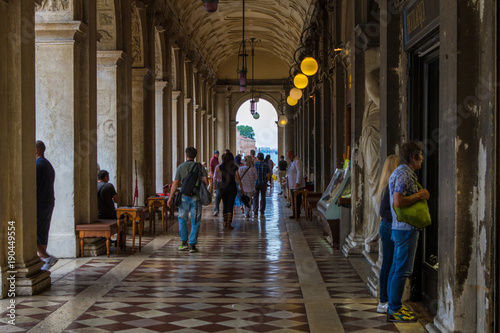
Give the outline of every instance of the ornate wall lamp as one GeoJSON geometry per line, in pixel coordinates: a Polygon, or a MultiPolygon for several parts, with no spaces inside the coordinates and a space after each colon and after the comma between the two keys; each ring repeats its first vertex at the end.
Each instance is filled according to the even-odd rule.
{"type": "Polygon", "coordinates": [[[202,1],[204,4],[204,8],[207,12],[211,13],[216,12],[218,8],[218,4],[219,0],[202,0],[202,1]]]}
{"type": "Polygon", "coordinates": [[[278,118],[278,126],[283,127],[284,127],[287,125],[288,121],[288,119],[286,115],[285,114],[285,109],[286,107],[285,100],[283,100],[279,103],[278,108],[279,114],[280,114],[278,118]]]}
{"type": "Polygon", "coordinates": [[[254,62],[255,50],[255,46],[257,42],[255,38],[250,38],[251,47],[252,65],[252,81],[251,94],[250,107],[250,111],[254,119],[258,119],[260,116],[257,111],[257,102],[254,98],[254,62]]]}

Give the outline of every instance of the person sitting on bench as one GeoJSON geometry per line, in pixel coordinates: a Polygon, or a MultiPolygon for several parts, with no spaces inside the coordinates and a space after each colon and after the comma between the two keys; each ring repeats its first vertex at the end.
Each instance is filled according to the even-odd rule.
{"type": "Polygon", "coordinates": [[[109,172],[105,170],[101,170],[98,174],[98,191],[97,195],[98,199],[98,219],[116,219],[116,212],[114,204],[119,205],[119,198],[115,189],[113,185],[109,181],[109,172]]]}

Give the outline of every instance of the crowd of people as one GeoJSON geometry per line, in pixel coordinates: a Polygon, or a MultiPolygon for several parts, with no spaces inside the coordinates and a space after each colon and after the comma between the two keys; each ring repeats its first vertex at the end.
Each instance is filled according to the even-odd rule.
{"type": "MultiPolygon", "coordinates": [[[[399,156],[391,155],[385,161],[378,186],[377,193],[380,200],[380,212],[381,220],[379,231],[382,246],[383,258],[379,279],[380,301],[377,312],[386,313],[390,322],[412,322],[417,320],[416,315],[401,303],[406,280],[412,273],[420,230],[404,221],[398,221],[395,209],[410,206],[421,200],[428,200],[430,196],[429,192],[419,186],[415,172],[422,167],[423,157],[423,146],[421,142],[411,141],[401,145],[399,156]]],[[[218,216],[221,200],[223,205],[223,230],[233,229],[232,223],[234,210],[240,207],[246,218],[250,218],[252,212],[254,218],[265,216],[267,188],[273,184],[271,180],[274,164],[270,157],[251,150],[249,155],[243,157],[239,154],[235,157],[227,148],[219,161],[219,150],[215,151],[210,161],[208,173],[203,164],[198,170],[199,186],[209,186],[208,175],[212,178],[215,191],[215,203],[214,216],[218,216]]],[[[44,156],[46,147],[42,141],[36,141],[37,226],[37,254],[43,262],[42,270],[48,270],[58,259],[47,253],[47,248],[51,217],[55,204],[54,193],[55,171],[51,164],[44,156]]],[[[197,241],[202,211],[199,194],[194,191],[192,195],[183,195],[181,201],[177,204],[179,211],[178,221],[181,244],[178,249],[182,251],[187,250],[191,253],[198,252],[197,241]],[[191,230],[188,234],[187,220],[191,218],[191,230]]],[[[98,174],[97,195],[99,219],[116,219],[115,205],[119,205],[120,200],[115,188],[109,181],[109,172],[101,169],[98,174]]],[[[280,183],[286,175],[288,188],[292,191],[303,189],[305,185],[302,162],[292,151],[288,151],[289,165],[281,155],[278,165],[280,183]]],[[[177,188],[180,188],[194,167],[197,151],[193,146],[185,149],[186,161],[178,166],[167,203],[168,207],[172,207],[177,188]]],[[[297,195],[295,204],[301,207],[302,195],[297,195]]],[[[300,218],[300,208],[296,215],[289,218],[300,218]]]]}

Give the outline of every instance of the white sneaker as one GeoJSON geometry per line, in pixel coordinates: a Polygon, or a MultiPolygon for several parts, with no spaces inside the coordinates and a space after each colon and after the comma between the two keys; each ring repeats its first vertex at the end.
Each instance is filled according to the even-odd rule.
{"type": "Polygon", "coordinates": [[[388,311],[388,302],[384,302],[386,303],[379,303],[377,308],[377,312],[380,313],[387,313],[388,311]]]}
{"type": "Polygon", "coordinates": [[[58,260],[58,259],[52,256],[47,257],[49,258],[42,258],[40,259],[46,263],[40,269],[45,271],[50,269],[58,260]]]}

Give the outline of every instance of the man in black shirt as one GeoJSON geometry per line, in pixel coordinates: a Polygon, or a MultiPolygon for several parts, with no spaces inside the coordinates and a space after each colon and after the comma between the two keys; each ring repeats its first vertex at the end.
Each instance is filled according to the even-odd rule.
{"type": "Polygon", "coordinates": [[[55,172],[53,167],[49,161],[44,157],[45,145],[42,141],[38,140],[36,143],[36,180],[37,202],[37,251],[38,255],[44,263],[41,269],[43,270],[47,270],[56,263],[58,259],[48,254],[47,249],[50,224],[55,202],[54,190],[55,172]]]}
{"type": "MultiPolygon", "coordinates": [[[[284,156],[282,154],[278,163],[279,173],[279,182],[283,189],[282,182],[283,178],[286,176],[286,172],[287,170],[288,164],[285,160],[284,156]]],[[[283,192],[282,190],[279,194],[279,195],[283,194],[283,192]]]]}
{"type": "Polygon", "coordinates": [[[115,189],[113,185],[109,181],[109,173],[105,170],[101,170],[98,174],[98,194],[97,192],[98,200],[98,219],[116,219],[116,212],[114,204],[119,205],[119,198],[115,189]]]}

